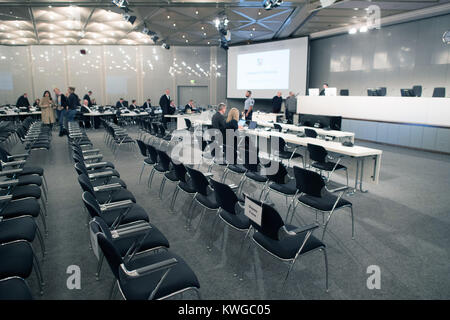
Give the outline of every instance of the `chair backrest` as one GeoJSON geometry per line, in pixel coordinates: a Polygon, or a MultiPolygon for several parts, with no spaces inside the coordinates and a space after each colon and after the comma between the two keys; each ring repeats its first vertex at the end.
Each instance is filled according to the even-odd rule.
{"type": "Polygon", "coordinates": [[[87,169],[82,163],[78,162],[76,162],[74,166],[76,171],[78,175],[83,174],[87,175],[88,174],[87,169]]]}
{"type": "Polygon", "coordinates": [[[181,163],[175,163],[172,161],[171,161],[175,174],[178,179],[179,180],[186,183],[186,175],[187,171],[185,166],[181,163]]]}
{"type": "Polygon", "coordinates": [[[306,137],[315,138],[317,138],[317,132],[315,130],[307,128],[304,129],[305,135],[306,137]]]}
{"type": "Polygon", "coordinates": [[[275,130],[278,130],[276,131],[281,132],[282,130],[282,129],[281,125],[280,125],[276,123],[273,124],[275,130]]]}
{"type": "Polygon", "coordinates": [[[210,179],[211,184],[214,190],[216,200],[218,205],[224,210],[232,214],[236,214],[235,210],[235,206],[238,201],[238,199],[234,191],[230,187],[229,185],[218,182],[212,179],[210,179]]]}
{"type": "Polygon", "coordinates": [[[101,250],[109,265],[112,272],[117,279],[119,279],[119,271],[120,265],[124,262],[119,252],[112,242],[103,231],[100,225],[96,224],[91,224],[96,230],[98,244],[101,250]]]}
{"type": "Polygon", "coordinates": [[[434,88],[432,97],[445,97],[445,87],[437,87],[435,88],[434,88]]]}
{"type": "Polygon", "coordinates": [[[199,171],[188,167],[186,167],[190,177],[191,177],[193,186],[196,191],[197,192],[205,196],[207,196],[207,189],[209,185],[209,183],[207,179],[202,172],[199,171]]]}
{"type": "Polygon", "coordinates": [[[146,146],[144,142],[138,139],[136,141],[137,143],[142,156],[146,157],[148,156],[148,152],[146,146]]]}
{"type": "Polygon", "coordinates": [[[184,119],[185,121],[185,123],[188,130],[192,127],[192,124],[190,120],[186,118],[184,119]]]}
{"type": "Polygon", "coordinates": [[[340,96],[349,96],[349,90],[347,89],[341,89],[340,92],[340,96]]]}
{"type": "Polygon", "coordinates": [[[8,156],[10,155],[6,150],[1,147],[0,148],[0,159],[4,162],[8,162],[8,156]]]}
{"type": "Polygon", "coordinates": [[[413,90],[416,97],[421,97],[422,91],[422,86],[420,85],[415,85],[412,87],[412,91],[413,90]]]}
{"type": "Polygon", "coordinates": [[[84,191],[82,195],[82,199],[85,206],[91,217],[92,218],[99,216],[101,211],[98,203],[95,197],[89,192],[84,191]]]}
{"type": "Polygon", "coordinates": [[[263,203],[250,197],[247,198],[260,206],[262,206],[261,225],[259,225],[251,219],[250,220],[251,225],[259,232],[260,232],[267,237],[274,240],[279,240],[278,233],[279,235],[279,229],[284,226],[283,220],[275,208],[265,203],[263,203]]]}
{"type": "Polygon", "coordinates": [[[320,163],[325,163],[326,161],[326,157],[328,153],[324,147],[319,145],[311,144],[308,143],[307,146],[308,151],[311,159],[320,163]]]}
{"type": "Polygon", "coordinates": [[[152,160],[153,162],[157,163],[158,159],[158,156],[156,148],[154,146],[147,144],[146,143],[147,152],[148,150],[148,155],[152,160]]]}
{"type": "Polygon", "coordinates": [[[95,194],[91,183],[87,175],[83,173],[78,176],[78,181],[80,185],[84,192],[85,191],[89,192],[93,195],[95,194]]]}
{"type": "Polygon", "coordinates": [[[275,174],[266,174],[266,177],[271,181],[278,184],[284,184],[285,180],[285,176],[286,177],[288,173],[286,168],[285,165],[280,162],[272,161],[269,162],[269,163],[264,166],[267,167],[271,167],[269,166],[277,165],[278,168],[275,174]]]}
{"type": "Polygon", "coordinates": [[[159,150],[157,150],[157,153],[159,157],[159,162],[158,162],[162,167],[164,170],[165,171],[169,171],[171,160],[171,159],[167,154],[166,152],[159,150]]]}
{"type": "Polygon", "coordinates": [[[294,173],[296,181],[296,186],[299,191],[308,195],[316,197],[321,197],[321,193],[323,188],[325,187],[325,183],[321,176],[318,173],[295,166],[294,167],[294,173]]]}

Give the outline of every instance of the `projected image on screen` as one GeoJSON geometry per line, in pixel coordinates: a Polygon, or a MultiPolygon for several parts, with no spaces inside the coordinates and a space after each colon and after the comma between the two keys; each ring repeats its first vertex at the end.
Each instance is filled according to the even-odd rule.
{"type": "Polygon", "coordinates": [[[289,71],[290,49],[285,49],[283,50],[268,51],[245,54],[239,54],[237,57],[237,90],[252,89],[289,89],[289,71]]]}

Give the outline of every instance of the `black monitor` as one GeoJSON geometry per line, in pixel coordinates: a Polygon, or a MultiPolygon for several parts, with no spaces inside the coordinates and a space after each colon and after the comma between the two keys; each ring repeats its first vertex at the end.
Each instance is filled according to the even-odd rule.
{"type": "Polygon", "coordinates": [[[248,129],[255,129],[257,126],[257,122],[255,121],[250,121],[249,126],[248,124],[248,129]]]}
{"type": "Polygon", "coordinates": [[[400,89],[401,93],[401,96],[404,97],[415,97],[415,93],[413,89],[400,89]]]}
{"type": "Polygon", "coordinates": [[[367,89],[367,92],[368,96],[377,96],[377,90],[375,89],[367,89]]]}

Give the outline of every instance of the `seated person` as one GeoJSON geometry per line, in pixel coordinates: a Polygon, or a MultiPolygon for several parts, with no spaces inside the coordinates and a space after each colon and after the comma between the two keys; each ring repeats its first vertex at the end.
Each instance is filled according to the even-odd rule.
{"type": "Polygon", "coordinates": [[[169,114],[174,114],[176,111],[176,106],[173,100],[171,100],[170,103],[169,114]]]}
{"type": "Polygon", "coordinates": [[[117,100],[116,107],[117,108],[119,109],[126,108],[126,106],[123,98],[120,98],[118,102],[117,100]]]}
{"type": "Polygon", "coordinates": [[[33,107],[38,107],[40,104],[40,99],[39,98],[35,100],[33,104],[33,107]]]}
{"type": "Polygon", "coordinates": [[[193,101],[194,100],[189,100],[188,104],[185,106],[184,111],[186,113],[192,113],[194,108],[195,108],[193,101]]]}
{"type": "Polygon", "coordinates": [[[152,99],[147,99],[145,103],[143,104],[141,108],[145,110],[150,109],[152,109],[151,100],[152,99]]]}
{"type": "Polygon", "coordinates": [[[84,98],[83,103],[81,107],[81,112],[84,113],[91,113],[92,111],[90,107],[89,106],[89,102],[86,98],[85,100],[84,98]]]}
{"type": "Polygon", "coordinates": [[[232,129],[235,131],[239,129],[242,129],[243,127],[238,125],[239,117],[239,110],[236,108],[231,108],[228,114],[225,127],[227,129],[232,129]]]}
{"type": "Polygon", "coordinates": [[[128,109],[131,111],[135,111],[133,110],[138,109],[138,107],[136,103],[136,101],[137,100],[133,99],[131,105],[129,105],[128,109]]]}

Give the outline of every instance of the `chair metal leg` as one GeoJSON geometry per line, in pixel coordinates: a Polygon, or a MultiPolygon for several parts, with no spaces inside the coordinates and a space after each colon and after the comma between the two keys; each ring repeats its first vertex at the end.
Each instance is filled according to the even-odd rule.
{"type": "Polygon", "coordinates": [[[45,244],[43,239],[42,234],[39,227],[36,224],[36,233],[38,240],[40,244],[42,256],[43,261],[45,259],[46,251],[45,244]]]}
{"type": "Polygon", "coordinates": [[[201,224],[206,211],[206,207],[204,207],[202,211],[201,216],[199,220],[199,222],[196,228],[195,227],[195,232],[198,230],[201,224]]]}
{"type": "Polygon", "coordinates": [[[165,183],[167,179],[165,176],[166,175],[164,175],[160,185],[159,196],[160,199],[162,199],[162,194],[164,189],[165,183]]]}
{"type": "Polygon", "coordinates": [[[193,197],[190,204],[188,208],[187,215],[187,219],[186,226],[187,230],[189,230],[191,226],[191,222],[193,214],[193,211],[191,214],[193,204],[197,194],[197,192],[193,197]]]}
{"type": "Polygon", "coordinates": [[[156,170],[157,169],[153,168],[150,174],[148,182],[148,187],[151,188],[151,185],[153,178],[154,175],[156,170]]]}
{"type": "Polygon", "coordinates": [[[350,206],[351,213],[352,229],[352,240],[354,240],[354,219],[353,208],[354,207],[350,206]]]}
{"type": "Polygon", "coordinates": [[[44,228],[44,231],[45,235],[48,235],[48,231],[46,221],[45,215],[42,210],[41,208],[39,215],[43,224],[44,228]]]}
{"type": "Polygon", "coordinates": [[[177,185],[176,189],[173,194],[170,205],[170,208],[173,212],[174,208],[175,202],[180,189],[178,185],[177,185]]]}
{"type": "Polygon", "coordinates": [[[138,184],[140,184],[142,175],[145,167],[145,163],[144,161],[139,177],[138,184]]]}
{"type": "Polygon", "coordinates": [[[115,295],[115,291],[117,284],[117,282],[115,278],[113,281],[113,284],[110,290],[109,297],[108,295],[108,300],[112,300],[115,295]]]}
{"type": "Polygon", "coordinates": [[[284,292],[285,285],[289,275],[297,259],[294,259],[291,263],[287,273],[284,280],[282,286],[284,292]]]}
{"type": "MultiPolygon", "coordinates": [[[[242,251],[244,243],[250,232],[251,228],[251,226],[247,231],[243,239],[242,239],[239,251],[238,262],[240,265],[243,249],[242,251]]],[[[236,278],[238,275],[237,271],[234,275],[236,278]]]]}
{"type": "Polygon", "coordinates": [[[207,244],[207,248],[210,252],[213,242],[214,233],[215,227],[217,223],[219,217],[220,207],[215,217],[212,224],[211,228],[210,241],[208,245],[207,244]]]}
{"type": "Polygon", "coordinates": [[[328,268],[328,262],[326,248],[322,248],[321,251],[323,252],[324,256],[325,267],[326,277],[326,292],[329,292],[329,285],[328,268]]]}
{"type": "Polygon", "coordinates": [[[95,276],[96,276],[96,280],[98,281],[100,277],[100,273],[101,271],[104,258],[104,257],[103,253],[100,253],[99,262],[98,260],[97,268],[95,276]]]}

